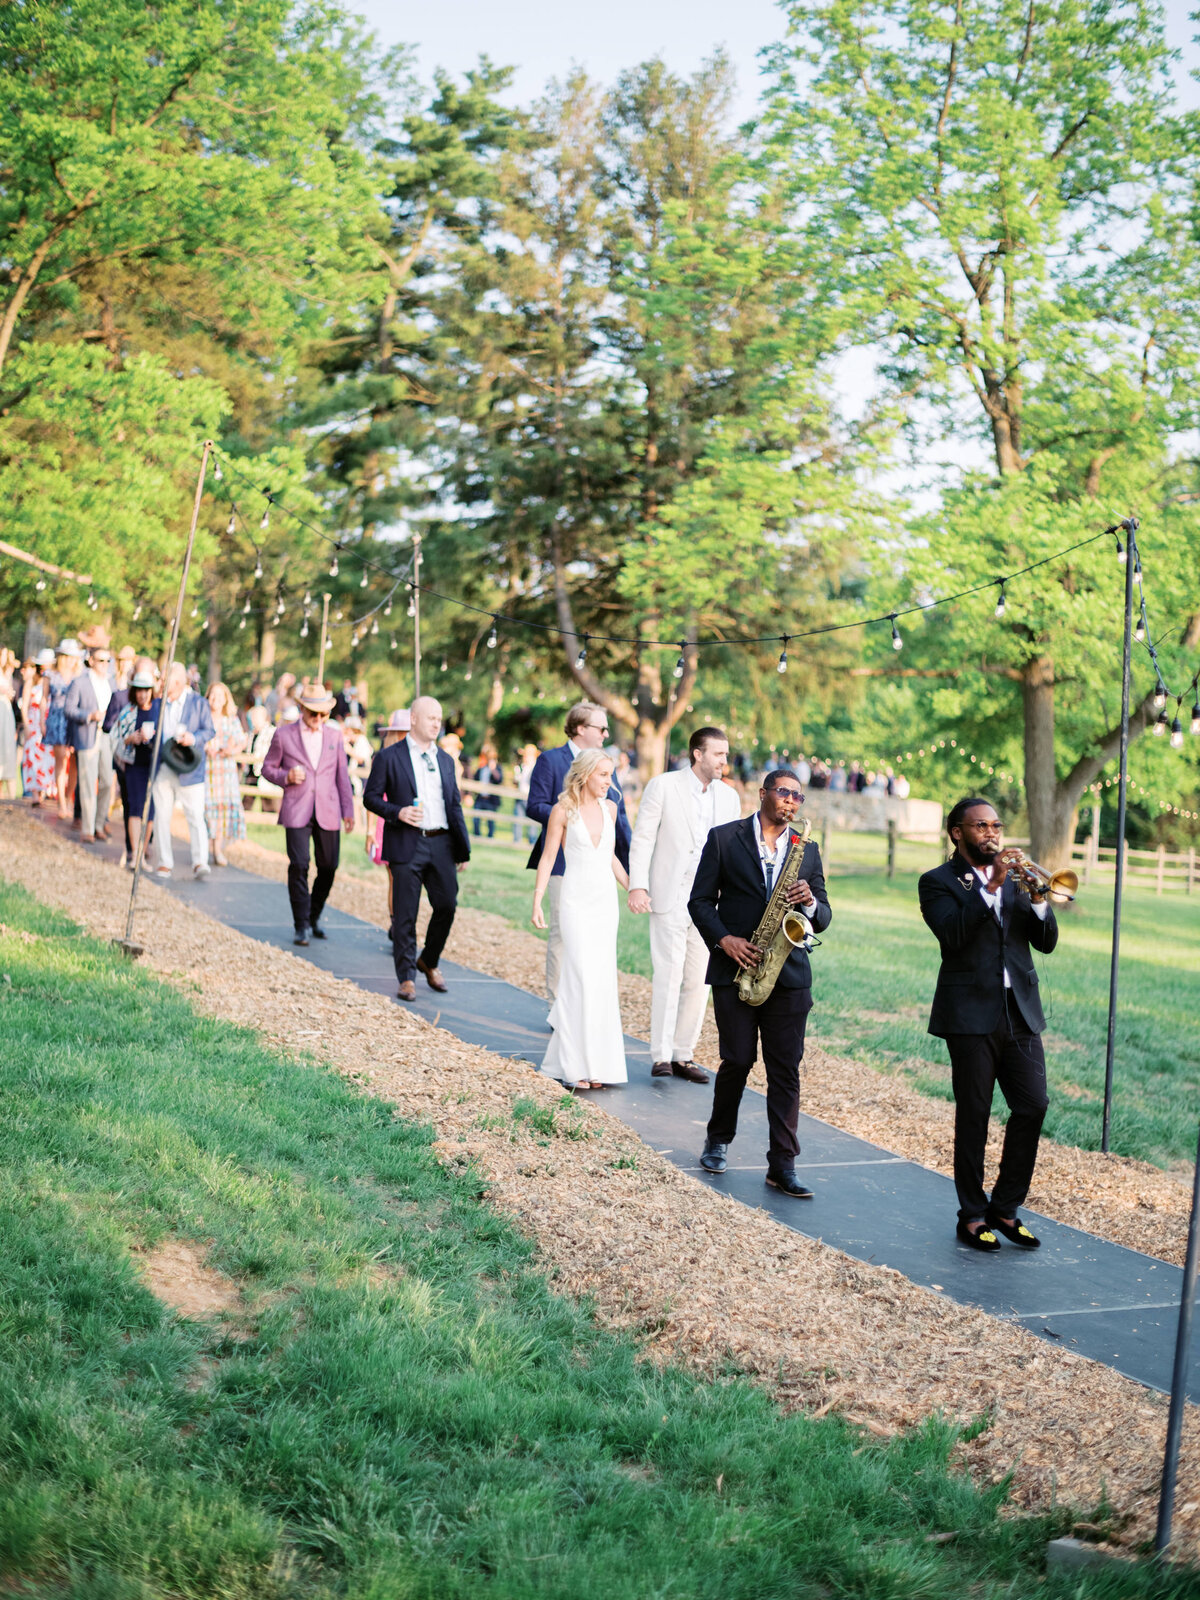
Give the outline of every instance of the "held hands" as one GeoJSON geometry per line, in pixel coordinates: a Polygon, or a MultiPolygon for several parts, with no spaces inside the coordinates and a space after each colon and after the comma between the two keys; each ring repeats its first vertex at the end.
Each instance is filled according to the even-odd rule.
{"type": "Polygon", "coordinates": [[[652,909],[651,899],[647,889],[630,889],[627,902],[629,911],[634,914],[641,914],[650,913],[652,909]]]}
{"type": "Polygon", "coordinates": [[[748,940],[734,935],[726,935],[719,943],[718,947],[726,953],[740,969],[748,970],[757,966],[762,954],[761,950],[748,940]]]}

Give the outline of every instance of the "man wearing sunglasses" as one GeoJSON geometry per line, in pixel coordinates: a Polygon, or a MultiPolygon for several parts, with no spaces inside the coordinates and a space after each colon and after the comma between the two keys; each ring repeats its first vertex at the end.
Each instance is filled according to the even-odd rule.
{"type": "Polygon", "coordinates": [[[1038,1248],[1039,1241],[1017,1216],[1031,1183],[1047,1101],[1042,1031],[1045,1025],[1031,949],[1047,954],[1056,947],[1058,932],[1053,911],[1043,897],[1018,890],[1002,857],[1001,821],[989,801],[973,795],[960,800],[947,814],[947,832],[954,850],[949,860],[921,877],[918,887],[921,914],[939,942],[942,957],[927,1031],[946,1040],[951,1063],[955,1113],[954,1175],[959,1204],[957,1235],[962,1244],[985,1253],[1001,1249],[998,1233],[1024,1249],[1038,1248]],[[996,1184],[989,1198],[984,1188],[984,1161],[991,1105],[997,1081],[1010,1110],[996,1184]]]}
{"type": "Polygon", "coordinates": [[[354,805],[341,730],[328,724],[335,703],[322,684],[302,691],[297,697],[301,719],[278,727],[262,767],[262,776],[283,789],[278,822],[285,830],[288,861],[288,890],[294,925],[294,944],[306,947],[312,938],[326,938],[319,921],[333,884],[340,858],[340,824],[348,834],[354,827],[354,805]],[[317,873],[309,890],[310,846],[317,873]]]}
{"type": "MultiPolygon", "coordinates": [[[[740,971],[755,968],[763,953],[750,941],[767,905],[794,839],[793,826],[805,796],[790,768],[768,772],[759,791],[760,810],[749,817],[715,827],[707,837],[692,887],[688,910],[710,952],[707,979],[711,985],[721,1058],[701,1163],[708,1172],[721,1173],[727,1169],[727,1150],[735,1135],[742,1093],[761,1046],[766,1077],[769,1133],[766,1184],[794,1199],[812,1199],[812,1192],[796,1178],[799,1072],[811,999],[811,968],[807,951],[797,946],[791,951],[767,1000],[755,1008],[741,999],[736,985],[740,971]]],[[[787,892],[788,903],[799,908],[819,934],[832,921],[818,848],[810,841],[804,845],[798,879],[787,892]]]]}

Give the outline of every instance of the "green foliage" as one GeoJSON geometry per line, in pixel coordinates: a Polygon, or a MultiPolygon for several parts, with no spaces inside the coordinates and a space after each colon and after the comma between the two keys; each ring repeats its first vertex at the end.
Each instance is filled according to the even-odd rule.
{"type": "Polygon", "coordinates": [[[679,1368],[640,1360],[632,1338],[607,1334],[530,1267],[530,1245],[433,1157],[429,1134],[317,1067],[270,1056],[249,1033],[194,1015],[182,998],[11,887],[0,886],[6,1051],[0,1061],[0,1558],[9,1584],[30,1595],[211,1596],[552,1597],[598,1588],[620,1600],[653,1594],[943,1596],[1186,1595],[1193,1580],[1135,1568],[1104,1577],[1042,1578],[1043,1521],[1002,1516],[1004,1485],[981,1491],[948,1462],[956,1434],[937,1420],[885,1444],[831,1417],[783,1416],[761,1389],[736,1376],[708,1383],[679,1368]],[[171,1238],[195,1241],[242,1288],[242,1309],[204,1321],[173,1317],[145,1286],[132,1253],[171,1238]]]}

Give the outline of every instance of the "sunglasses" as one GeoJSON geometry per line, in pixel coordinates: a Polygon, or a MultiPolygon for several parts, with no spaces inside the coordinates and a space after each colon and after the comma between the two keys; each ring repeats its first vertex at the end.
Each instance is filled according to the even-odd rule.
{"type": "Polygon", "coordinates": [[[800,790],[788,788],[781,788],[777,787],[772,790],[767,791],[782,799],[793,800],[799,803],[804,803],[805,796],[800,790]]]}

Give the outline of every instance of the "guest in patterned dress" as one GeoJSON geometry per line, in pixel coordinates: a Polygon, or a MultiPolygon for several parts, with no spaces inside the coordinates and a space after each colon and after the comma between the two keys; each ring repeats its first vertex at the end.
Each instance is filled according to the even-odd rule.
{"type": "Polygon", "coordinates": [[[44,796],[50,792],[54,783],[54,755],[45,740],[50,691],[46,673],[54,664],[54,652],[48,648],[38,653],[25,678],[21,703],[23,750],[22,755],[22,777],[25,794],[31,797],[33,806],[40,806],[44,796]]]}
{"type": "Polygon", "coordinates": [[[13,651],[0,647],[0,798],[15,798],[20,774],[20,755],[18,747],[16,723],[17,700],[20,687],[18,680],[19,661],[13,651]]]}
{"type": "Polygon", "coordinates": [[[44,743],[53,748],[54,766],[54,780],[57,793],[59,817],[64,821],[72,820],[74,796],[73,748],[65,712],[66,695],[71,684],[82,669],[83,652],[75,638],[64,638],[57,647],[55,669],[48,674],[49,702],[44,743]]]}
{"type": "Polygon", "coordinates": [[[218,866],[228,865],[222,846],[225,839],[246,839],[247,833],[240,791],[240,771],[236,758],[246,747],[246,735],[237,716],[236,704],[230,691],[224,683],[216,682],[210,688],[207,696],[217,734],[209,746],[206,779],[205,814],[208,831],[213,844],[213,859],[218,866]]]}

